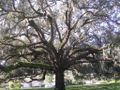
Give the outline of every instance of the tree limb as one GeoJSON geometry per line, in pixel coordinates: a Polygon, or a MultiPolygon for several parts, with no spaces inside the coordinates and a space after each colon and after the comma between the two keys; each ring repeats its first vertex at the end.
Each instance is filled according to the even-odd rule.
{"type": "Polygon", "coordinates": [[[32,63],[27,63],[23,62],[19,62],[13,65],[5,66],[0,65],[0,70],[4,72],[9,72],[16,69],[24,67],[27,68],[38,68],[48,70],[53,70],[53,67],[45,64],[37,63],[38,64],[32,63]]]}

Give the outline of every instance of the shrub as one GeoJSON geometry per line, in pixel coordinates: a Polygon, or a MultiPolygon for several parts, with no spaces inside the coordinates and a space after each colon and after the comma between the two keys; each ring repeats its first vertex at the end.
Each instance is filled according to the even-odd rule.
{"type": "Polygon", "coordinates": [[[21,84],[17,81],[9,81],[8,84],[9,86],[8,87],[10,90],[15,89],[20,89],[21,88],[21,84]]]}

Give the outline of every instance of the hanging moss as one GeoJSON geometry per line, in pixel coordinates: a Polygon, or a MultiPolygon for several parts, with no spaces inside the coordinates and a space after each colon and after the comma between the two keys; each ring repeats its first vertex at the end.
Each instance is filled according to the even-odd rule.
{"type": "Polygon", "coordinates": [[[24,67],[31,68],[38,68],[43,69],[52,70],[53,69],[52,66],[50,66],[45,64],[37,63],[38,64],[31,63],[19,62],[13,65],[5,66],[1,66],[0,69],[5,72],[9,72],[16,69],[24,67]]]}

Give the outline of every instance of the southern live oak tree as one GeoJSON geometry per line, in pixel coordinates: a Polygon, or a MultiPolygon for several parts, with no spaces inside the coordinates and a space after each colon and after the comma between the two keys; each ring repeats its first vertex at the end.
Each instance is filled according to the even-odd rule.
{"type": "Polygon", "coordinates": [[[102,50],[104,48],[104,44],[108,44],[103,38],[101,41],[103,44],[99,45],[95,42],[100,40],[90,36],[96,34],[100,36],[108,32],[114,31],[118,30],[117,24],[119,24],[119,7],[120,3],[116,0],[0,0],[0,30],[1,34],[0,39],[0,45],[1,53],[0,55],[2,60],[5,60],[5,64],[0,66],[1,71],[7,72],[7,73],[13,70],[24,67],[34,68],[38,68],[46,70],[49,70],[54,72],[56,76],[55,86],[55,90],[65,90],[64,79],[64,71],[68,69],[74,65],[80,63],[89,62],[93,63],[99,60],[105,60],[103,59],[96,59],[95,54],[102,50]]]}

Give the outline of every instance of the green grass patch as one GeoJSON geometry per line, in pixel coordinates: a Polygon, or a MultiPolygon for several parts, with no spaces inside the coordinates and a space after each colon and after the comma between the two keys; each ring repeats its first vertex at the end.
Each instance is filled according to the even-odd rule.
{"type": "MultiPolygon", "coordinates": [[[[120,90],[120,83],[116,83],[112,84],[108,84],[94,85],[75,85],[66,87],[66,90],[120,90]]],[[[21,89],[24,90],[55,90],[53,89],[48,88],[50,89],[43,88],[37,89],[33,88],[35,89],[21,89]]],[[[15,90],[17,89],[12,89],[15,90]]],[[[2,90],[1,88],[0,90],[2,90]]]]}
{"type": "Polygon", "coordinates": [[[120,90],[120,84],[116,83],[118,84],[109,84],[95,85],[88,85],[78,86],[74,86],[70,87],[72,86],[68,87],[67,86],[67,90],[120,90]]]}

